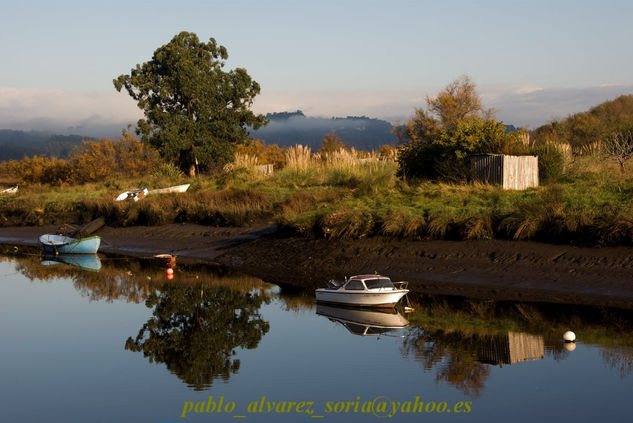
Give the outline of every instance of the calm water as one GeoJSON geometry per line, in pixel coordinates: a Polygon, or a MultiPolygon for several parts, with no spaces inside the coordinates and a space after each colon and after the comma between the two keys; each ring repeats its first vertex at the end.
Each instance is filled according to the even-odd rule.
{"type": "Polygon", "coordinates": [[[42,265],[39,258],[3,258],[0,264],[0,421],[5,422],[256,422],[321,420],[325,422],[418,421],[597,421],[629,416],[628,407],[633,386],[633,335],[628,314],[616,311],[432,298],[420,298],[414,314],[398,315],[314,306],[310,295],[286,296],[276,287],[246,276],[213,274],[202,268],[177,268],[174,281],[167,283],[162,265],[104,258],[99,273],[61,263],[42,265]],[[573,351],[560,341],[561,333],[570,325],[580,338],[573,351]]]}

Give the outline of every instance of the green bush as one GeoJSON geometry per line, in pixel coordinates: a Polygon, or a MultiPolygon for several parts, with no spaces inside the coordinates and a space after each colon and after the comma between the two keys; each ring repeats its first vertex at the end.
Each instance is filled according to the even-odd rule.
{"type": "Polygon", "coordinates": [[[564,163],[564,158],[561,152],[553,145],[543,145],[535,147],[531,150],[531,154],[538,156],[538,161],[539,177],[540,181],[545,183],[554,182],[560,180],[563,175],[564,163]]]}

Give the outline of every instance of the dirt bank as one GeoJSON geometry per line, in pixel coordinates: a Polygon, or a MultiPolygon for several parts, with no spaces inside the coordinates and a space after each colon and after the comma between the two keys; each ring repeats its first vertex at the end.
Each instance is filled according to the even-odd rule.
{"type": "MultiPolygon", "coordinates": [[[[272,226],[265,225],[249,228],[217,228],[195,225],[173,225],[157,227],[104,228],[98,232],[103,240],[101,252],[141,256],[156,253],[171,253],[190,259],[223,264],[280,285],[311,288],[323,286],[325,280],[349,275],[376,271],[390,276],[395,280],[408,280],[413,291],[423,293],[464,296],[500,300],[538,301],[633,308],[633,248],[581,248],[525,242],[499,241],[405,241],[381,238],[375,238],[352,241],[334,241],[276,237],[272,226]]],[[[0,243],[12,245],[37,245],[37,236],[48,231],[56,231],[54,227],[0,228],[0,243]]]]}

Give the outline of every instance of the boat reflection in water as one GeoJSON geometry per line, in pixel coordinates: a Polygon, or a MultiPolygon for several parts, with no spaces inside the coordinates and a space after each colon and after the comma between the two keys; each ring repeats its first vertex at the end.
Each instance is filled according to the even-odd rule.
{"type": "Polygon", "coordinates": [[[396,310],[368,309],[362,309],[346,307],[338,307],[317,303],[316,309],[316,313],[342,325],[350,332],[355,335],[364,336],[376,336],[385,334],[399,330],[408,326],[409,322],[407,318],[396,310]]]}
{"type": "Polygon", "coordinates": [[[43,265],[55,265],[63,263],[81,269],[95,272],[99,272],[101,269],[101,262],[97,254],[84,254],[80,255],[74,254],[60,254],[58,255],[45,255],[41,263],[43,265]]]}

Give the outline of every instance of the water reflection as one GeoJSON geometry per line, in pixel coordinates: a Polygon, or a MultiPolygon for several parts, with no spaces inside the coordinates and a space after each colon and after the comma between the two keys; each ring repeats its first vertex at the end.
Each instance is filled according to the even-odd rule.
{"type": "Polygon", "coordinates": [[[477,353],[477,359],[482,362],[495,365],[514,364],[521,362],[538,360],[543,359],[545,350],[543,337],[526,333],[509,332],[506,334],[482,336],[479,343],[477,353]]]}
{"type": "MultiPolygon", "coordinates": [[[[75,289],[92,301],[110,301],[145,302],[154,315],[124,335],[125,349],[142,353],[149,361],[161,363],[194,389],[207,389],[216,378],[226,379],[238,370],[240,363],[236,355],[241,348],[256,348],[269,330],[269,324],[260,313],[261,306],[273,298],[289,324],[301,325],[304,319],[314,315],[314,292],[300,292],[275,289],[256,278],[226,272],[221,269],[179,263],[173,281],[167,281],[163,262],[102,257],[100,272],[96,273],[65,265],[44,266],[38,256],[17,258],[16,270],[34,281],[53,281],[57,278],[70,278],[75,289]]],[[[598,360],[627,378],[633,371],[633,311],[595,307],[499,302],[446,297],[412,296],[416,312],[405,315],[318,305],[315,312],[344,326],[355,335],[375,335],[396,330],[397,335],[407,335],[401,340],[394,340],[396,354],[409,358],[431,374],[437,383],[448,384],[473,397],[482,394],[494,366],[528,366],[527,361],[546,359],[562,361],[579,352],[569,351],[574,345],[562,343],[561,336],[566,330],[573,329],[581,343],[594,345],[601,350],[598,360]]]]}
{"type": "Polygon", "coordinates": [[[414,327],[403,341],[402,352],[404,356],[411,356],[417,361],[428,371],[435,370],[435,382],[445,382],[456,387],[467,395],[473,397],[478,397],[484,388],[485,382],[490,374],[490,367],[477,359],[477,352],[479,348],[477,336],[466,336],[458,331],[432,330],[428,331],[420,327],[414,327]]]}
{"type": "Polygon", "coordinates": [[[59,254],[61,255],[46,256],[46,254],[41,262],[42,265],[53,266],[51,265],[65,264],[84,270],[99,272],[102,266],[99,256],[95,254],[59,254]]]}
{"type": "Polygon", "coordinates": [[[398,330],[408,326],[409,322],[405,316],[396,310],[390,311],[386,311],[374,309],[362,309],[331,306],[317,303],[316,309],[316,313],[342,325],[352,334],[362,336],[376,336],[390,333],[394,333],[398,330]]]}
{"type": "Polygon", "coordinates": [[[169,370],[195,390],[202,390],[210,387],[214,379],[219,378],[227,381],[231,373],[236,373],[240,366],[240,360],[235,357],[237,348],[254,349],[269,329],[269,324],[259,315],[259,309],[265,297],[255,292],[240,292],[229,288],[200,285],[188,286],[171,284],[162,286],[158,292],[150,294],[146,302],[146,306],[153,309],[153,316],[143,325],[135,339],[129,337],[124,347],[130,351],[141,352],[152,362],[165,364],[169,370]]]}

